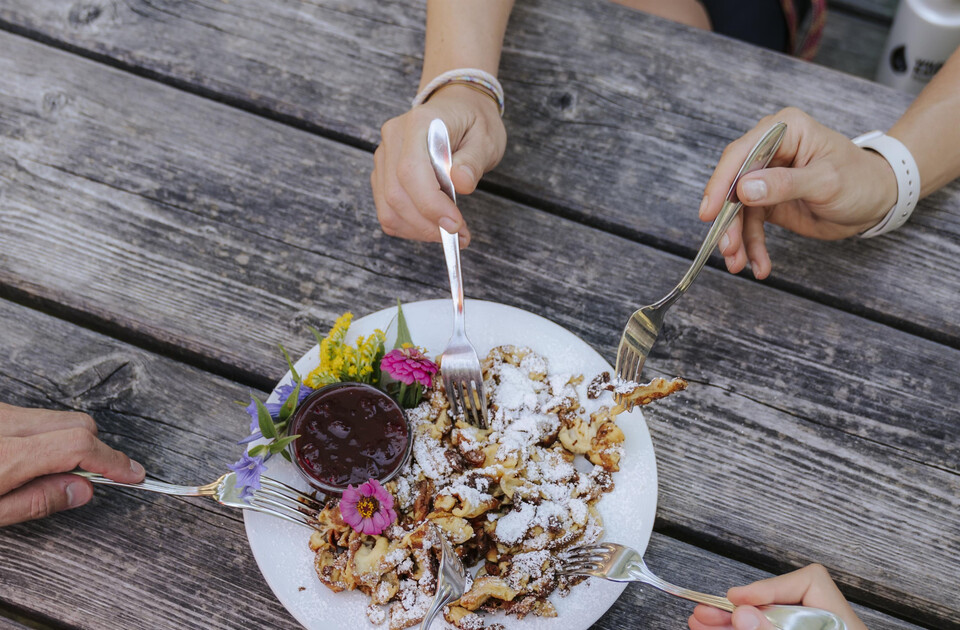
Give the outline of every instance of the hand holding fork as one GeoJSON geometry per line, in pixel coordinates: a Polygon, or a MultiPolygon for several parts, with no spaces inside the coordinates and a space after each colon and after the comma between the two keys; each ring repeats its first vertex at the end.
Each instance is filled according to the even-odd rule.
{"type": "Polygon", "coordinates": [[[324,506],[324,502],[317,499],[281,482],[265,477],[260,478],[261,488],[253,492],[251,496],[245,499],[241,497],[241,492],[236,486],[236,473],[230,472],[207,484],[199,486],[186,486],[167,483],[147,478],[142,482],[133,484],[118,482],[94,473],[77,471],[71,473],[86,478],[96,484],[124,487],[177,496],[210,497],[225,506],[257,511],[308,527],[313,529],[315,517],[324,506]]]}
{"type": "MultiPolygon", "coordinates": [[[[652,573],[646,565],[641,554],[631,548],[615,543],[600,543],[595,545],[577,548],[560,557],[557,563],[557,571],[562,574],[591,576],[619,582],[643,582],[670,594],[732,613],[736,606],[727,598],[702,593],[670,584],[652,573]]],[[[779,630],[847,630],[846,623],[838,616],[822,609],[793,605],[766,605],[757,608],[779,630]]]]}
{"type": "MultiPolygon", "coordinates": [[[[681,295],[687,290],[698,275],[722,236],[743,206],[736,194],[737,183],[743,175],[766,167],[778,148],[786,130],[786,123],[778,122],[762,137],[747,156],[728,193],[726,200],[703,242],[693,262],[681,280],[672,291],[654,304],[642,307],[633,313],[626,324],[618,347],[616,367],[616,376],[625,381],[639,381],[644,363],[657,339],[663,323],[664,314],[681,295]]],[[[634,404],[628,404],[628,412],[634,404]]],[[[618,394],[616,402],[621,402],[618,394]]]]}
{"type": "MultiPolygon", "coordinates": [[[[439,227],[447,266],[454,309],[453,333],[441,358],[441,373],[443,377],[445,390],[454,414],[462,412],[470,423],[482,428],[488,428],[487,405],[479,356],[466,336],[464,320],[464,301],[458,235],[449,233],[444,228],[439,227]]],[[[427,141],[431,162],[442,191],[456,204],[456,195],[450,175],[452,157],[448,133],[443,120],[435,119],[430,124],[427,141]]]]}

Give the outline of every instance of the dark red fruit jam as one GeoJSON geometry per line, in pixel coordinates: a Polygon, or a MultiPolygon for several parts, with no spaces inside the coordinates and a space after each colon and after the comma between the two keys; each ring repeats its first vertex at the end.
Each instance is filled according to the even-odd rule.
{"type": "Polygon", "coordinates": [[[381,480],[392,473],[401,465],[406,453],[408,441],[408,426],[398,404],[386,394],[372,386],[358,383],[344,383],[325,387],[307,397],[297,408],[291,427],[293,433],[301,436],[294,443],[295,456],[299,465],[307,474],[326,485],[345,489],[348,484],[358,485],[372,478],[381,480]]]}

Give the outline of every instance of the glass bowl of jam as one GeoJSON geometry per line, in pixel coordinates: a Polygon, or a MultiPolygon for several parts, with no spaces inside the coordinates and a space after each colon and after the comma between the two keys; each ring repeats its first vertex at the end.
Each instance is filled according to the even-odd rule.
{"type": "Polygon", "coordinates": [[[364,383],[344,382],[325,386],[312,393],[298,405],[291,420],[290,433],[301,435],[288,447],[292,459],[303,477],[313,486],[328,494],[339,495],[350,485],[357,486],[373,478],[384,483],[397,475],[410,456],[412,448],[412,432],[402,408],[390,396],[373,386],[364,383]]]}

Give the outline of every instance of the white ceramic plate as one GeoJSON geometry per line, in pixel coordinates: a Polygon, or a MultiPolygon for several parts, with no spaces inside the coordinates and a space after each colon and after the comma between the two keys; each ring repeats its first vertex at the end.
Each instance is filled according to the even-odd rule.
{"type": "MultiPolygon", "coordinates": [[[[244,515],[248,540],[261,572],[280,601],[300,623],[310,630],[388,628],[371,624],[364,613],[370,598],[358,592],[333,593],[316,578],[312,554],[308,547],[309,532],[306,528],[247,510],[244,515]]],[[[482,357],[494,346],[508,344],[530,347],[548,360],[550,373],[581,373],[588,381],[611,366],[585,342],[553,322],[523,310],[496,303],[468,300],[465,306],[468,335],[482,357]]],[[[657,501],[657,482],[654,452],[645,422],[639,410],[619,416],[618,423],[625,435],[625,451],[619,472],[614,474],[615,488],[597,504],[605,526],[604,539],[628,544],[643,553],[651,534],[657,501]]],[[[567,597],[552,596],[559,617],[546,618],[530,615],[522,620],[502,615],[486,615],[487,622],[500,622],[509,630],[586,630],[616,601],[626,585],[592,578],[573,588],[567,597]]],[[[452,308],[449,300],[432,300],[403,305],[413,342],[426,348],[431,357],[442,352],[452,330],[452,308]]],[[[395,306],[353,321],[346,341],[354,343],[358,335],[366,335],[377,328],[386,331],[396,313],[395,306]]],[[[269,460],[267,475],[305,489],[294,467],[279,456],[269,460]]],[[[319,363],[316,345],[294,365],[300,374],[306,374],[319,363]]],[[[591,402],[581,390],[581,400],[588,412],[611,398],[591,402]]],[[[439,615],[432,628],[451,628],[439,615]]],[[[291,379],[289,372],[280,383],[291,379]]]]}

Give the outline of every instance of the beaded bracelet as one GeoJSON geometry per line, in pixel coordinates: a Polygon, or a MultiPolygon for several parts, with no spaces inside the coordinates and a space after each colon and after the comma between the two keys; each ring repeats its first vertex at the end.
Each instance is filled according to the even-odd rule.
{"type": "Polygon", "coordinates": [[[414,107],[425,103],[434,94],[440,89],[451,84],[463,84],[491,97],[497,105],[500,116],[503,116],[505,104],[503,88],[497,79],[489,73],[479,69],[467,68],[449,70],[439,75],[429,82],[425,87],[411,102],[414,107]]]}

